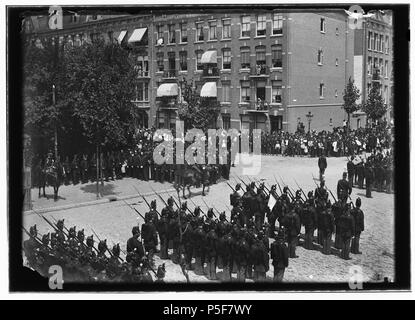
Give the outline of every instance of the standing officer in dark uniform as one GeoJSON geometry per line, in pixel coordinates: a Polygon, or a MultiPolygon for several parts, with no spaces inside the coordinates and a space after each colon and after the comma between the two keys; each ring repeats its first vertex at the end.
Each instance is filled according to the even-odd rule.
{"type": "Polygon", "coordinates": [[[132,228],[132,232],[133,236],[132,237],[128,239],[126,248],[127,254],[126,258],[127,262],[131,262],[134,266],[138,266],[145,254],[142,242],[139,240],[140,234],[140,228],[139,226],[135,226],[132,228]]]}
{"type": "Polygon", "coordinates": [[[325,156],[323,155],[321,155],[318,160],[319,174],[320,181],[324,180],[324,177],[325,171],[327,167],[327,161],[325,156]]]}
{"type": "Polygon", "coordinates": [[[371,194],[373,181],[374,181],[374,176],[372,164],[369,160],[365,165],[364,169],[364,173],[366,182],[366,197],[368,198],[372,198],[371,194]]]}
{"type": "Polygon", "coordinates": [[[272,263],[274,267],[274,282],[282,282],[284,276],[285,268],[288,267],[289,262],[288,255],[289,257],[288,248],[285,243],[284,236],[284,229],[280,227],[280,231],[276,235],[276,241],[271,244],[271,255],[272,263]]]}
{"type": "Polygon", "coordinates": [[[355,224],[353,216],[350,213],[351,209],[349,204],[348,203],[345,212],[339,219],[340,220],[338,225],[340,230],[336,230],[336,232],[340,232],[341,236],[342,245],[341,252],[341,258],[347,260],[351,259],[349,256],[351,239],[355,232],[354,230],[355,224]]]}
{"type": "Polygon", "coordinates": [[[354,158],[354,156],[352,156],[347,163],[348,180],[350,185],[353,186],[355,171],[355,166],[353,162],[354,158]]]}
{"type": "Polygon", "coordinates": [[[338,181],[337,188],[337,196],[338,200],[345,201],[346,201],[348,197],[351,193],[352,192],[352,188],[351,185],[347,179],[347,173],[345,172],[343,173],[343,177],[342,179],[338,181]]]}
{"type": "Polygon", "coordinates": [[[351,211],[351,214],[354,218],[355,225],[354,228],[354,233],[352,241],[351,249],[351,253],[356,254],[362,254],[359,250],[359,244],[361,232],[364,231],[364,215],[362,210],[360,209],[361,205],[361,200],[362,199],[358,198],[356,200],[356,204],[355,208],[351,211]]]}
{"type": "Polygon", "coordinates": [[[289,256],[291,258],[299,258],[296,254],[296,249],[298,238],[301,228],[300,218],[293,208],[283,219],[283,225],[287,231],[289,256]]]}
{"type": "Polygon", "coordinates": [[[77,155],[78,154],[75,154],[73,160],[72,159],[72,164],[71,169],[73,177],[72,176],[72,181],[75,185],[79,183],[79,161],[77,155]]]}
{"type": "Polygon", "coordinates": [[[305,239],[304,248],[309,250],[313,249],[313,241],[314,231],[317,226],[317,213],[314,202],[313,192],[311,190],[308,194],[308,199],[303,210],[302,211],[303,214],[302,219],[302,223],[304,224],[305,228],[305,239]]]}
{"type": "Polygon", "coordinates": [[[320,216],[323,245],[322,253],[327,255],[331,253],[332,234],[334,231],[335,226],[334,221],[334,217],[331,211],[330,205],[329,202],[326,204],[326,208],[322,211],[320,216]]]}
{"type": "Polygon", "coordinates": [[[148,254],[148,258],[150,265],[154,265],[153,257],[157,247],[158,243],[157,233],[155,224],[154,223],[154,219],[153,221],[149,215],[145,219],[145,223],[142,225],[141,232],[145,250],[148,254]]]}

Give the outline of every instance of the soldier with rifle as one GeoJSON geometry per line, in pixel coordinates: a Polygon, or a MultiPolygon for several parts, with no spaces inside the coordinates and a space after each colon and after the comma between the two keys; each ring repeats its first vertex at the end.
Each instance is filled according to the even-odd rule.
{"type": "Polygon", "coordinates": [[[211,224],[206,234],[206,245],[205,258],[207,265],[207,278],[210,280],[216,280],[216,269],[218,249],[218,237],[215,229],[216,229],[214,224],[211,224]]]}
{"type": "Polygon", "coordinates": [[[321,213],[319,220],[320,225],[323,249],[322,248],[322,253],[327,255],[331,253],[331,242],[332,234],[334,231],[335,226],[334,223],[334,217],[331,211],[331,206],[329,202],[328,201],[325,207],[321,213]]]}
{"type": "Polygon", "coordinates": [[[144,244],[145,251],[147,252],[147,255],[150,266],[154,266],[154,259],[153,257],[156,250],[158,244],[158,240],[156,226],[156,222],[149,216],[148,215],[145,219],[145,223],[142,225],[141,229],[141,233],[144,244]]]}
{"type": "Polygon", "coordinates": [[[298,235],[300,234],[301,227],[300,218],[296,211],[292,208],[288,213],[283,219],[283,223],[282,224],[285,228],[287,231],[287,235],[289,255],[290,258],[299,258],[296,254],[296,248],[298,239],[298,235]]]}
{"type": "Polygon", "coordinates": [[[308,194],[308,199],[302,212],[302,219],[301,217],[302,222],[305,227],[305,239],[304,248],[309,250],[313,249],[313,243],[314,231],[317,227],[318,219],[317,215],[317,211],[315,207],[313,193],[311,190],[308,194]]]}
{"type": "Polygon", "coordinates": [[[335,230],[341,234],[341,239],[342,243],[341,252],[340,256],[342,259],[349,260],[351,259],[349,255],[350,253],[350,249],[351,239],[353,235],[355,232],[354,227],[355,229],[355,224],[353,216],[351,214],[351,205],[347,203],[346,208],[346,209],[343,215],[340,217],[338,227],[339,225],[339,230],[335,230]]]}

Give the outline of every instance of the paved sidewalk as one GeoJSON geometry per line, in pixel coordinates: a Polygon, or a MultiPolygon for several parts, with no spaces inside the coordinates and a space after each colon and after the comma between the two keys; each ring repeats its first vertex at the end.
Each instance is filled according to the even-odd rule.
{"type": "Polygon", "coordinates": [[[73,185],[62,185],[59,189],[58,200],[54,202],[53,195],[53,187],[46,187],[46,194],[47,198],[43,197],[38,198],[38,189],[31,189],[31,197],[34,210],[41,212],[46,212],[97,204],[108,202],[115,199],[125,199],[137,197],[137,190],[143,195],[151,194],[154,190],[161,193],[168,191],[170,193],[175,192],[170,182],[161,183],[152,181],[144,181],[132,178],[125,178],[119,180],[104,182],[104,185],[99,184],[100,195],[98,198],[96,192],[96,183],[89,183],[73,185]]]}

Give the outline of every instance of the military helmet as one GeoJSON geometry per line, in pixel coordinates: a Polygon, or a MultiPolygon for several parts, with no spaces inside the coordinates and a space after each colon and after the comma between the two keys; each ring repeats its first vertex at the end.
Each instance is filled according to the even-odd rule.
{"type": "Polygon", "coordinates": [[[152,209],[156,209],[156,201],[155,198],[152,202],[151,200],[151,207],[152,209]]]}
{"type": "Polygon", "coordinates": [[[212,218],[214,216],[213,212],[213,208],[209,208],[207,212],[207,216],[210,218],[212,218]]]}
{"type": "Polygon", "coordinates": [[[167,200],[168,205],[171,206],[173,205],[173,198],[171,197],[170,196],[167,200]]]}
{"type": "Polygon", "coordinates": [[[165,265],[163,262],[163,264],[158,266],[157,272],[156,276],[158,277],[156,278],[163,279],[165,276],[165,265]]]}
{"type": "Polygon", "coordinates": [[[271,191],[276,191],[276,185],[275,184],[271,186],[271,191]]]}
{"type": "Polygon", "coordinates": [[[63,230],[64,226],[64,219],[60,220],[59,219],[57,223],[56,224],[56,225],[59,230],[63,230]]]}
{"type": "Polygon", "coordinates": [[[42,242],[46,247],[49,243],[49,238],[50,234],[48,233],[49,234],[44,234],[42,237],[42,242]]]}
{"type": "Polygon", "coordinates": [[[87,246],[92,247],[93,247],[94,242],[93,235],[91,235],[87,237],[86,242],[87,246]]]}
{"type": "Polygon", "coordinates": [[[296,192],[296,196],[299,197],[301,197],[301,192],[302,194],[301,190],[297,190],[296,192]]]}
{"type": "Polygon", "coordinates": [[[105,252],[107,250],[107,246],[106,239],[104,240],[99,241],[98,248],[99,251],[101,252],[105,252]]]}
{"type": "Polygon", "coordinates": [[[72,227],[69,229],[68,235],[73,238],[76,236],[76,226],[72,227]]]}
{"type": "Polygon", "coordinates": [[[237,191],[241,189],[241,184],[239,183],[237,183],[235,187],[236,192],[237,191]]]}
{"type": "Polygon", "coordinates": [[[220,221],[222,221],[226,220],[226,215],[224,211],[222,213],[221,212],[219,217],[220,221]]]}
{"type": "Polygon", "coordinates": [[[196,206],[194,210],[194,214],[195,216],[199,216],[200,215],[200,211],[201,211],[199,206],[196,206]]]}
{"type": "Polygon", "coordinates": [[[187,208],[187,202],[186,201],[182,203],[181,208],[182,210],[186,210],[187,208]]]}
{"type": "Polygon", "coordinates": [[[310,198],[313,198],[313,191],[309,191],[307,195],[309,199],[310,198]]]}
{"type": "Polygon", "coordinates": [[[84,229],[81,230],[80,229],[77,233],[77,236],[78,240],[82,242],[84,239],[85,238],[84,233],[84,229]]]}
{"type": "Polygon", "coordinates": [[[288,191],[288,186],[284,186],[283,191],[285,193],[289,192],[288,191]]]}
{"type": "Polygon", "coordinates": [[[251,189],[254,189],[255,187],[255,182],[251,182],[250,185],[251,189]]]}
{"type": "Polygon", "coordinates": [[[29,230],[30,235],[34,237],[38,236],[37,235],[37,228],[36,224],[32,226],[31,226],[29,230]]]}
{"type": "Polygon", "coordinates": [[[356,200],[356,207],[360,207],[361,205],[361,199],[359,196],[356,200]]]}
{"type": "Polygon", "coordinates": [[[137,234],[140,235],[140,228],[139,226],[135,226],[132,228],[132,232],[133,236],[137,234]]]}
{"type": "Polygon", "coordinates": [[[120,252],[120,247],[119,242],[118,244],[113,246],[112,250],[111,250],[113,255],[115,256],[119,256],[120,252]]]}

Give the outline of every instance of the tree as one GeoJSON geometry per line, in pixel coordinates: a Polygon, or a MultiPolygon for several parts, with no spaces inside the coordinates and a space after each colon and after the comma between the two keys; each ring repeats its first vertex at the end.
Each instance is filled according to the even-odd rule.
{"type": "Polygon", "coordinates": [[[359,99],[360,95],[359,89],[355,86],[354,81],[353,82],[350,76],[349,80],[344,90],[343,97],[344,102],[343,104],[343,108],[347,114],[348,116],[348,130],[350,127],[350,115],[354,112],[360,109],[361,106],[355,102],[359,99]]]}
{"type": "Polygon", "coordinates": [[[183,102],[179,103],[178,110],[179,118],[184,121],[185,129],[194,128],[202,129],[206,133],[208,129],[212,129],[212,124],[215,123],[220,112],[220,103],[216,99],[201,97],[198,95],[196,91],[191,84],[184,81],[182,85],[182,94],[183,102]]]}
{"type": "Polygon", "coordinates": [[[387,107],[381,95],[380,90],[380,84],[378,71],[377,69],[373,76],[372,81],[372,86],[369,93],[368,97],[364,104],[363,103],[362,109],[367,115],[371,120],[375,121],[379,119],[384,116],[387,110],[387,107]]]}

